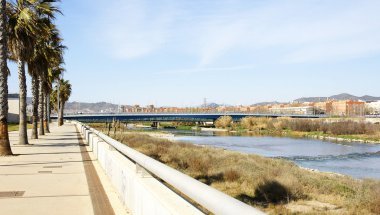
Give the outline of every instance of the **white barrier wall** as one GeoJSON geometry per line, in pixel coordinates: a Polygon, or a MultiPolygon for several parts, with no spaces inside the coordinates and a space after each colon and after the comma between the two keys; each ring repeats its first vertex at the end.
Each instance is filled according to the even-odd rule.
{"type": "Polygon", "coordinates": [[[98,161],[106,174],[109,178],[117,191],[120,199],[126,208],[133,214],[139,215],[174,214],[203,214],[203,212],[178,195],[146,171],[148,170],[158,177],[178,190],[214,214],[236,214],[240,215],[251,214],[264,214],[264,213],[229,196],[190,177],[153,159],[134,150],[102,133],[77,122],[76,125],[81,132],[89,146],[94,156],[98,161]]]}
{"type": "Polygon", "coordinates": [[[78,128],[82,133],[92,152],[91,152],[98,161],[114,187],[117,191],[120,199],[124,205],[132,214],[141,215],[153,215],[158,214],[162,215],[177,214],[203,214],[201,211],[179,196],[148,173],[123,155],[92,132],[77,124],[78,128]]]}

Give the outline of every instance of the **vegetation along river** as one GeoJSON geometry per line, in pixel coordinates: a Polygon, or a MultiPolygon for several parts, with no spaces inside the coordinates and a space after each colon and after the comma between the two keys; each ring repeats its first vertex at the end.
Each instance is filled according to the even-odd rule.
{"type": "Polygon", "coordinates": [[[256,154],[268,157],[278,158],[282,158],[293,161],[302,167],[327,172],[331,172],[348,175],[357,178],[367,178],[380,179],[380,144],[346,143],[337,143],[312,139],[301,139],[280,137],[234,136],[228,136],[214,132],[195,132],[191,131],[165,130],[174,134],[173,140],[214,147],[220,147],[225,149],[248,153],[256,154]]]}

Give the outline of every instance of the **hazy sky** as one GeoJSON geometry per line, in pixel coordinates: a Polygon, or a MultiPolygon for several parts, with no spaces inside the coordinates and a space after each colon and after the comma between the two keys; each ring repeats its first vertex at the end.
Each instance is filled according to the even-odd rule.
{"type": "MultiPolygon", "coordinates": [[[[73,83],[73,93],[70,100],[91,102],[102,101],[124,104],[138,104],[173,105],[184,106],[201,104],[204,98],[218,103],[235,104],[250,104],[263,101],[290,101],[296,98],[306,96],[328,96],[344,92],[360,95],[368,94],[380,97],[380,1],[350,0],[308,0],[270,1],[266,0],[107,0],[63,0],[61,4],[64,15],[57,19],[68,49],[65,55],[67,73],[63,76],[73,83]]],[[[16,68],[11,65],[10,92],[18,92],[16,68]]]]}

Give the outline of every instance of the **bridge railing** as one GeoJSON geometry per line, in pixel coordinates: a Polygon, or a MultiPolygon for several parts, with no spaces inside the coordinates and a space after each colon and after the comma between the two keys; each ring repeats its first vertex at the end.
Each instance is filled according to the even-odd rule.
{"type": "MultiPolygon", "coordinates": [[[[105,166],[110,165],[114,158],[107,156],[102,156],[101,147],[94,145],[96,141],[95,139],[101,140],[135,163],[137,169],[142,169],[153,175],[157,178],[165,182],[174,188],[179,192],[183,194],[203,207],[214,214],[237,214],[241,215],[250,214],[264,214],[264,213],[217,190],[194,179],[170,167],[147,156],[127,146],[88,126],[79,122],[75,122],[80,129],[85,139],[94,149],[98,155],[99,162],[105,166]]],[[[114,178],[110,181],[116,180],[119,185],[117,185],[120,197],[125,196],[125,192],[133,192],[127,189],[134,189],[130,186],[126,186],[136,179],[128,177],[126,178],[114,178]]],[[[132,207],[132,213],[139,214],[149,214],[148,210],[141,210],[141,204],[136,210],[136,202],[140,202],[144,200],[138,199],[140,195],[133,195],[137,198],[130,198],[125,203],[128,207],[132,207]]],[[[105,169],[105,173],[115,171],[115,169],[124,169],[119,166],[110,166],[111,170],[105,169]]],[[[149,207],[153,207],[152,205],[159,204],[155,201],[160,201],[159,195],[157,198],[153,198],[152,202],[148,203],[149,207]]],[[[158,211],[159,206],[154,206],[155,214],[169,214],[166,212],[158,211]]],[[[168,213],[171,214],[187,214],[181,209],[178,211],[168,213]]],[[[183,199],[178,193],[176,199],[183,199]]],[[[121,174],[112,174],[116,176],[121,174]]],[[[139,198],[143,198],[141,194],[139,198]]],[[[194,214],[194,211],[189,213],[194,214]]]]}

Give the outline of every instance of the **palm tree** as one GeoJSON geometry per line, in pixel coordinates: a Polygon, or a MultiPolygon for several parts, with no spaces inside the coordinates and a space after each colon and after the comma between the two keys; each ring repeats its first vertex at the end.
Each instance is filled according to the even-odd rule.
{"type": "Polygon", "coordinates": [[[39,114],[38,114],[40,126],[39,127],[39,135],[45,135],[44,124],[44,89],[45,79],[44,81],[45,75],[46,74],[42,74],[41,76],[40,74],[39,85],[39,101],[38,110],[39,114]]]}
{"type": "Polygon", "coordinates": [[[28,68],[29,72],[27,72],[31,75],[32,79],[32,124],[33,122],[32,130],[32,134],[31,139],[38,139],[38,131],[37,133],[38,125],[38,115],[39,91],[39,82],[38,75],[36,67],[37,67],[37,64],[33,62],[34,63],[28,63],[28,68]]]}
{"type": "Polygon", "coordinates": [[[0,156],[5,155],[12,155],[12,151],[10,145],[8,134],[7,116],[8,114],[8,85],[7,80],[8,76],[7,59],[7,37],[6,32],[7,34],[6,25],[6,0],[1,0],[0,11],[0,70],[0,156]]]}
{"type": "MultiPolygon", "coordinates": [[[[49,29],[47,37],[42,37],[38,39],[35,46],[34,53],[32,57],[28,63],[29,73],[32,78],[32,83],[33,113],[32,117],[33,121],[32,134],[32,139],[38,139],[37,126],[38,128],[38,119],[40,119],[40,123],[43,123],[43,116],[42,112],[43,101],[40,97],[42,92],[40,88],[43,84],[47,74],[46,70],[47,70],[49,64],[48,59],[49,53],[47,53],[47,44],[50,39],[51,35],[51,31],[49,29]],[[40,116],[38,115],[40,110],[40,116]]],[[[45,21],[46,26],[53,26],[48,19],[41,19],[38,21],[45,21]]],[[[40,126],[40,135],[44,133],[43,127],[40,126]]]]}
{"type": "MultiPolygon", "coordinates": [[[[16,0],[16,3],[9,4],[9,29],[10,35],[9,46],[14,60],[17,61],[19,69],[20,95],[20,113],[19,144],[28,144],[26,128],[26,89],[25,66],[25,62],[30,62],[35,50],[36,43],[42,38],[49,36],[49,25],[44,21],[54,19],[54,12],[61,12],[51,4],[57,2],[57,0],[16,0]]],[[[36,84],[35,74],[32,74],[32,79],[34,76],[34,81],[32,81],[33,88],[33,92],[36,93],[36,84]]],[[[34,128],[32,137],[37,138],[35,130],[34,128]]],[[[35,113],[33,114],[34,126],[35,124],[36,118],[35,113]]],[[[37,99],[34,99],[34,104],[38,104],[37,99]]],[[[42,100],[38,101],[42,103],[42,100]]]]}
{"type": "Polygon", "coordinates": [[[57,84],[51,96],[52,104],[54,104],[55,110],[57,111],[58,115],[58,124],[59,126],[63,125],[63,116],[65,103],[66,103],[71,95],[72,90],[71,85],[68,80],[60,79],[59,79],[57,84]],[[59,96],[56,95],[59,94],[59,96]]]}
{"type": "Polygon", "coordinates": [[[16,4],[9,4],[10,7],[8,11],[9,13],[8,25],[9,37],[8,43],[11,54],[11,59],[17,62],[18,66],[19,80],[19,100],[20,104],[19,137],[19,144],[28,144],[27,134],[26,97],[26,90],[25,63],[33,53],[33,46],[35,42],[35,35],[38,34],[39,29],[37,28],[36,21],[36,14],[30,9],[26,3],[28,3],[27,1],[17,0],[16,4]]]}
{"type": "Polygon", "coordinates": [[[49,69],[48,78],[48,84],[46,97],[46,101],[45,118],[47,123],[46,124],[46,129],[49,130],[50,117],[51,111],[51,95],[53,91],[53,83],[54,83],[59,80],[59,78],[63,73],[65,70],[61,65],[60,67],[61,62],[59,65],[60,66],[54,67],[49,69]]]}
{"type": "Polygon", "coordinates": [[[47,50],[49,58],[49,67],[45,81],[44,88],[45,95],[44,118],[44,124],[47,132],[51,132],[49,130],[50,114],[50,95],[52,91],[52,85],[55,81],[59,79],[60,75],[65,71],[61,65],[64,65],[63,55],[65,47],[62,43],[62,39],[59,34],[59,32],[56,28],[52,28],[52,35],[47,50]]]}

